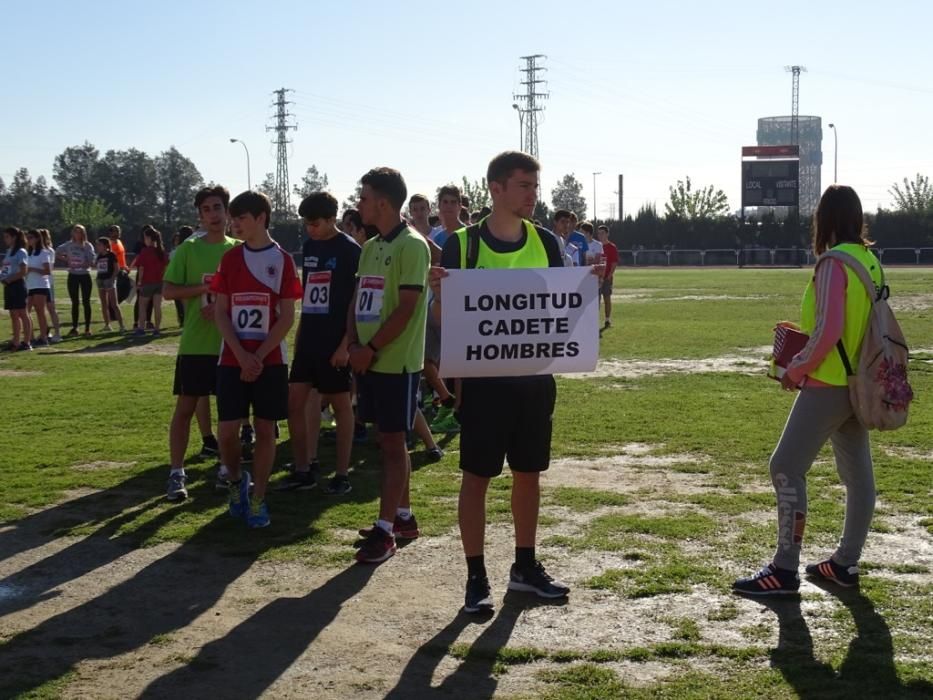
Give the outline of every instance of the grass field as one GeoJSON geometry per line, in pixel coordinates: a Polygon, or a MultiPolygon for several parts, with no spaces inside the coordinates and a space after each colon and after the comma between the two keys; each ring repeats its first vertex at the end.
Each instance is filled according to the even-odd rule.
{"type": "MultiPolygon", "coordinates": [[[[354,530],[374,519],[379,457],[372,446],[354,449],[352,494],[339,500],[315,492],[271,495],[272,528],[252,533],[228,519],[213,485],[214,463],[193,457],[200,445],[191,440],[191,498],[177,506],[163,501],[175,347],[174,308],[164,305],[168,331],[158,340],[97,335],[34,352],[0,355],[0,410],[8,426],[0,437],[0,697],[175,697],[542,698],[932,697],[933,693],[933,407],[933,270],[889,270],[893,304],[914,352],[910,376],[917,398],[906,429],[872,436],[879,505],[862,564],[866,572],[860,590],[844,592],[803,582],[800,599],[761,603],[731,596],[728,583],[769,559],[777,529],[767,464],[793,399],[763,375],[773,321],[796,318],[807,270],[624,270],[616,275],[614,326],[602,338],[600,367],[589,377],[560,377],[551,469],[545,478],[539,556],[574,589],[568,604],[553,607],[504,593],[511,548],[508,475],[492,482],[486,557],[498,607],[492,620],[474,620],[460,614],[464,570],[456,528],[457,439],[441,442],[449,454],[439,464],[427,464],[416,448],[412,499],[425,535],[377,570],[351,566],[354,530]]],[[[810,561],[829,553],[841,530],[844,494],[826,449],[809,475],[810,511],[803,559],[810,561]]],[[[276,461],[291,461],[286,431],[276,461]]],[[[66,311],[64,284],[59,279],[59,310],[66,311]]]]}

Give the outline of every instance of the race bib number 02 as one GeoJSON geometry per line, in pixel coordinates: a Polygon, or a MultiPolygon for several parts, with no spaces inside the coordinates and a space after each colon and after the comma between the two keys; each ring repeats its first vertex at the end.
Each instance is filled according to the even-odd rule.
{"type": "MultiPolygon", "coordinates": [[[[200,306],[203,308],[215,302],[216,295],[207,291],[200,296],[200,306]]],[[[203,273],[202,276],[202,283],[209,286],[211,284],[214,274],[203,273]]]]}
{"type": "Polygon", "coordinates": [[[231,303],[231,317],[236,335],[239,339],[263,341],[269,334],[271,312],[270,307],[270,295],[266,293],[233,293],[231,303]]]}
{"type": "Polygon", "coordinates": [[[383,303],[384,287],[385,281],[383,276],[361,276],[357,295],[355,315],[357,322],[371,322],[380,320],[383,303]]]}
{"type": "Polygon", "coordinates": [[[302,313],[307,314],[329,314],[330,288],[331,284],[332,272],[328,271],[310,272],[307,277],[302,304],[302,313]]]}

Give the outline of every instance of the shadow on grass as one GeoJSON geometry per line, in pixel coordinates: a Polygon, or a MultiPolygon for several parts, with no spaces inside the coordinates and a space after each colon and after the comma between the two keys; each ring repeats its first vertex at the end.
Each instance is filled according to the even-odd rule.
{"type": "Polygon", "coordinates": [[[395,687],[386,694],[385,700],[412,700],[459,697],[475,700],[486,700],[494,696],[498,683],[495,673],[500,651],[506,647],[517,622],[523,611],[544,606],[552,607],[565,605],[567,600],[544,600],[508,591],[498,614],[468,615],[461,610],[451,622],[418,649],[404,669],[395,687]],[[492,621],[473,643],[455,671],[444,679],[438,687],[432,687],[432,678],[441,661],[450,653],[450,648],[469,625],[487,622],[494,617],[492,621]]]}
{"type": "MultiPolygon", "coordinates": [[[[140,336],[135,336],[131,330],[124,334],[113,333],[104,331],[104,336],[92,336],[90,341],[99,340],[102,341],[76,348],[63,347],[61,343],[43,351],[42,355],[52,355],[93,354],[124,351],[145,346],[165,338],[175,338],[180,336],[180,332],[168,331],[163,331],[158,335],[154,335],[150,332],[140,336]]],[[[172,346],[165,351],[173,356],[178,349],[172,346]]]]}
{"type": "MultiPolygon", "coordinates": [[[[84,660],[112,658],[143,647],[156,637],[182,629],[217,603],[226,590],[266,552],[278,547],[315,542],[315,523],[324,512],[338,504],[371,502],[378,490],[378,480],[361,475],[350,495],[336,498],[313,494],[276,494],[273,498],[273,524],[263,531],[248,531],[242,522],[233,521],[225,511],[226,495],[214,491],[212,466],[190,485],[190,498],[179,504],[167,504],[162,495],[167,468],[163,465],[143,471],[110,488],[57,505],[7,525],[0,535],[0,559],[45,546],[75,531],[94,531],[0,581],[0,617],[27,609],[60,594],[59,588],[114,562],[151,541],[160,541],[160,529],[181,526],[184,541],[170,552],[133,573],[129,579],[113,585],[94,598],[40,622],[34,627],[12,636],[0,646],[0,697],[12,697],[62,678],[84,660]],[[183,531],[190,521],[191,535],[183,531]]],[[[232,678],[259,693],[277,677],[336,615],[341,601],[364,586],[371,573],[353,568],[308,596],[295,608],[293,600],[271,602],[260,619],[278,621],[268,631],[274,635],[260,669],[254,660],[244,667],[242,679],[233,671],[232,678]],[[317,608],[312,617],[320,623],[312,629],[302,629],[289,638],[286,623],[317,608]]],[[[224,639],[251,646],[255,629],[248,620],[224,639]]],[[[220,657],[235,659],[238,655],[223,639],[206,649],[220,649],[220,657]]],[[[288,451],[288,443],[278,445],[280,460],[288,451]]],[[[201,669],[211,666],[203,652],[201,669]]]]}
{"type": "MultiPolygon", "coordinates": [[[[293,662],[302,655],[319,634],[336,618],[343,604],[361,591],[375,571],[375,567],[353,565],[301,598],[278,598],[238,625],[223,637],[204,646],[197,655],[183,666],[153,681],[141,694],[142,698],[187,697],[254,698],[266,691],[293,662]]],[[[365,654],[366,649],[348,650],[352,653],[365,654]]]]}
{"type": "Polygon", "coordinates": [[[851,614],[856,627],[856,635],[849,644],[847,653],[837,672],[832,665],[815,658],[811,633],[801,610],[799,598],[779,600],[760,599],[756,601],[773,611],[778,618],[779,634],[778,646],[771,651],[771,663],[784,677],[801,699],[812,699],[834,697],[909,698],[933,698],[933,684],[926,681],[902,682],[898,676],[894,661],[894,652],[890,629],[882,615],[876,610],[872,601],[856,589],[845,589],[813,579],[814,584],[837,598],[851,614]]]}

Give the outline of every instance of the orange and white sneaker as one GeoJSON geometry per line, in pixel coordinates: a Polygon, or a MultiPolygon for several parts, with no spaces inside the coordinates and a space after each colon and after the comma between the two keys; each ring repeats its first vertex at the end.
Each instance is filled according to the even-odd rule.
{"type": "Polygon", "coordinates": [[[780,568],[771,563],[751,576],[738,579],[732,585],[733,592],[746,595],[764,596],[793,595],[798,593],[800,582],[798,572],[780,568]]]}
{"type": "Polygon", "coordinates": [[[850,566],[844,566],[835,562],[831,558],[814,564],[810,564],[805,567],[806,574],[810,577],[824,579],[835,583],[844,587],[853,587],[858,585],[860,572],[858,566],[854,565],[850,566]]]}

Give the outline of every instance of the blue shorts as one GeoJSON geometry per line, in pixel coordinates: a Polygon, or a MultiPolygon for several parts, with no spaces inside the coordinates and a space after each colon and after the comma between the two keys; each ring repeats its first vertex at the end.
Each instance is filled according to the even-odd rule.
{"type": "Polygon", "coordinates": [[[371,372],[357,376],[357,399],[360,416],[364,422],[374,423],[380,433],[394,433],[411,431],[417,406],[417,394],[421,372],[394,374],[371,372]]]}

